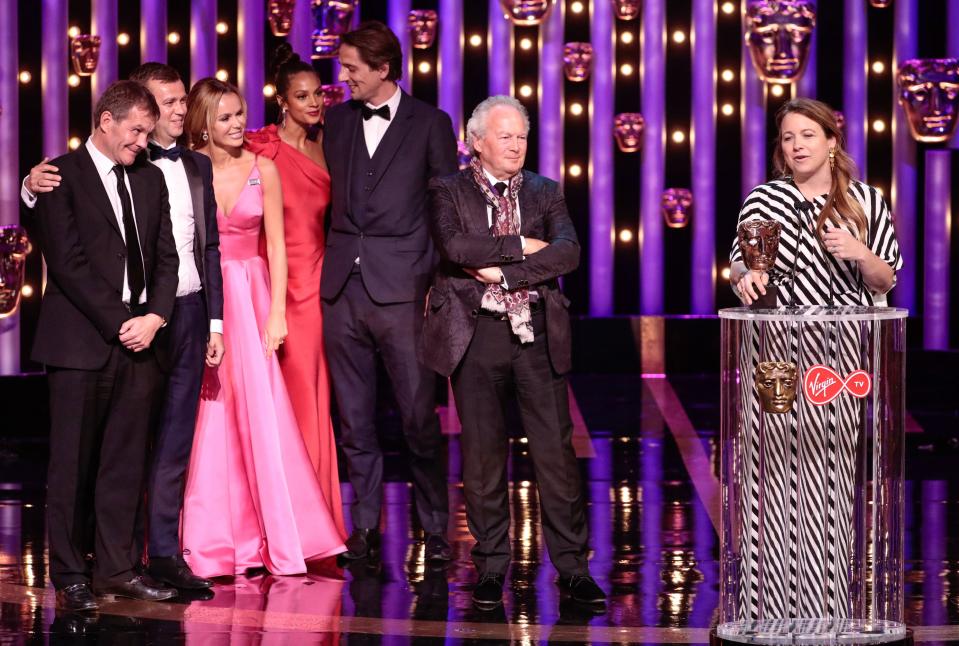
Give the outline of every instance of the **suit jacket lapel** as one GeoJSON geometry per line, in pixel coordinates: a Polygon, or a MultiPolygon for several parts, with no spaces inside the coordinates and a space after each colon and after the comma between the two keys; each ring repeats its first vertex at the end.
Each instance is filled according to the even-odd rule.
{"type": "Polygon", "coordinates": [[[371,193],[375,191],[391,162],[411,128],[407,121],[413,118],[414,114],[412,97],[401,91],[401,99],[395,116],[376,149],[372,158],[375,166],[378,170],[371,188],[371,193]]]}
{"type": "Polygon", "coordinates": [[[202,257],[206,242],[206,226],[205,193],[199,168],[191,154],[185,153],[181,157],[188,180],[193,205],[194,223],[194,259],[201,276],[204,275],[202,257]]]}
{"type": "Polygon", "coordinates": [[[88,195],[94,207],[98,209],[119,236],[123,237],[119,227],[116,214],[112,206],[96,167],[85,146],[81,146],[78,150],[78,159],[81,172],[86,179],[83,184],[88,195]]]}
{"type": "Polygon", "coordinates": [[[340,179],[346,198],[347,213],[352,217],[351,201],[353,168],[353,161],[356,143],[360,133],[362,121],[361,116],[360,103],[356,101],[349,118],[352,124],[348,121],[347,125],[349,148],[346,155],[347,160],[347,171],[344,177],[340,179]]]}
{"type": "Polygon", "coordinates": [[[473,179],[471,171],[464,171],[463,182],[465,185],[464,190],[468,207],[468,215],[466,224],[467,232],[473,233],[490,235],[489,208],[484,195],[473,179]]]}
{"type": "Polygon", "coordinates": [[[533,223],[538,216],[537,209],[537,197],[536,192],[530,181],[531,179],[530,175],[524,169],[523,174],[523,185],[520,190],[518,196],[521,222],[520,225],[520,235],[529,236],[533,223]]]}

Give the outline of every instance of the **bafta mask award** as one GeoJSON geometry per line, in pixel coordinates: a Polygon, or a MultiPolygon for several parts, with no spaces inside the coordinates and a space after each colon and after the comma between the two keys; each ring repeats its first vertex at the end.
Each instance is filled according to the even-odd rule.
{"type": "Polygon", "coordinates": [[[945,58],[943,59],[912,59],[903,62],[899,69],[897,76],[900,103],[905,111],[913,137],[919,141],[930,143],[946,141],[955,133],[959,116],[959,58],[945,58]]]}
{"type": "Polygon", "coordinates": [[[500,4],[505,14],[515,25],[524,26],[535,26],[540,24],[544,21],[552,6],[552,0],[500,0],[500,4]]]}
{"type": "Polygon", "coordinates": [[[313,49],[312,58],[316,59],[331,58],[336,56],[338,49],[341,35],[349,31],[354,13],[357,5],[357,0],[313,0],[312,11],[315,27],[312,35],[313,43],[313,49]]]}
{"type": "Polygon", "coordinates": [[[78,76],[91,76],[96,70],[98,65],[101,42],[101,37],[87,34],[81,34],[71,40],[71,58],[74,70],[78,76]]]}
{"type": "MultiPolygon", "coordinates": [[[[782,227],[780,223],[770,220],[750,220],[738,225],[738,242],[744,263],[748,269],[759,272],[766,272],[772,276],[778,248],[782,227]]],[[[753,302],[750,307],[758,309],[777,308],[777,287],[771,279],[765,286],[766,295],[759,294],[759,299],[753,302]]]]}
{"type": "Polygon", "coordinates": [[[667,227],[672,228],[683,228],[687,226],[690,220],[693,197],[691,191],[685,188],[669,188],[664,191],[661,197],[662,213],[667,227]]]}
{"type": "Polygon", "coordinates": [[[283,37],[288,36],[292,28],[293,19],[295,4],[295,0],[269,0],[267,9],[268,19],[273,35],[277,37],[283,37]]]}
{"type": "Polygon", "coordinates": [[[0,319],[14,315],[18,311],[25,275],[25,268],[26,256],[30,253],[32,246],[25,230],[19,225],[0,226],[0,319]]]}
{"type": "Polygon", "coordinates": [[[641,10],[641,0],[612,0],[615,15],[617,19],[624,21],[628,21],[636,19],[639,15],[641,10]]]}
{"type": "Polygon", "coordinates": [[[797,368],[795,364],[789,362],[775,361],[759,362],[755,370],[754,381],[760,400],[763,411],[772,414],[783,414],[792,410],[796,395],[797,377],[797,368]]]}
{"type": "Polygon", "coordinates": [[[645,120],[641,113],[630,112],[616,114],[614,120],[614,137],[620,151],[627,153],[632,153],[638,151],[642,144],[642,138],[645,124],[645,120]]]}
{"type": "Polygon", "coordinates": [[[591,70],[593,54],[593,49],[591,44],[586,42],[569,42],[565,44],[563,57],[564,67],[564,71],[567,79],[574,82],[582,82],[587,80],[590,74],[591,70]]]}
{"type": "Polygon", "coordinates": [[[787,84],[795,82],[801,77],[807,63],[811,38],[816,22],[815,4],[807,0],[752,0],[748,5],[746,17],[746,39],[754,66],[760,78],[768,83],[787,84]]]}

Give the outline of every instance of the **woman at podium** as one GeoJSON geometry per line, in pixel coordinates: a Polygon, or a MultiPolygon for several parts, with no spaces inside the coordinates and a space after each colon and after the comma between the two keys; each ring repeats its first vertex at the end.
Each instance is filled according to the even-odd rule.
{"type": "MultiPolygon", "coordinates": [[[[753,371],[740,382],[743,440],[737,449],[744,498],[737,559],[740,619],[776,617],[849,617],[850,586],[857,585],[852,566],[852,533],[857,467],[855,457],[863,408],[861,399],[846,396],[819,407],[796,395],[799,376],[816,364],[830,366],[845,376],[861,366],[867,348],[860,338],[859,327],[838,322],[806,323],[801,334],[790,324],[774,322],[759,328],[745,326],[741,340],[740,365],[753,371]]],[[[777,115],[778,138],[773,155],[776,178],[751,190],[739,215],[739,232],[730,255],[732,288],[745,306],[772,296],[766,307],[813,306],[883,306],[902,262],[889,209],[879,190],[855,179],[856,165],[843,148],[842,133],[831,108],[822,102],[800,97],[785,104],[777,115]]]]}

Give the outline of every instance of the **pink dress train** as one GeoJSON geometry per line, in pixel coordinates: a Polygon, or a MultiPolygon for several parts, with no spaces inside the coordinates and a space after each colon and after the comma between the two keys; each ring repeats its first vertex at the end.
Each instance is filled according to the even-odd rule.
{"type": "Polygon", "coordinates": [[[271,301],[268,265],[257,250],[263,222],[263,197],[256,163],[230,214],[217,211],[224,293],[224,360],[217,370],[206,369],[186,487],[181,532],[185,558],[197,575],[209,577],[239,574],[249,568],[264,567],[273,574],[289,575],[306,573],[306,561],[344,552],[343,540],[321,490],[297,424],[276,356],[265,357],[263,337],[271,301]]]}

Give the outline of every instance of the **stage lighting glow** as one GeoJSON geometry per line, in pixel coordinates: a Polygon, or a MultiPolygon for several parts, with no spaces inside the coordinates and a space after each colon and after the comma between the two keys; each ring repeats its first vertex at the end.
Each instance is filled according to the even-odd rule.
{"type": "Polygon", "coordinates": [[[624,243],[628,243],[632,241],[633,237],[633,232],[629,229],[622,229],[619,233],[619,240],[624,243]]]}
{"type": "Polygon", "coordinates": [[[872,71],[876,74],[882,74],[885,70],[885,66],[883,62],[878,60],[872,63],[872,71]]]}
{"type": "Polygon", "coordinates": [[[583,108],[582,104],[576,102],[571,104],[569,109],[571,114],[574,116],[580,116],[583,112],[583,108]]]}
{"type": "Polygon", "coordinates": [[[575,14],[579,14],[583,12],[585,8],[583,3],[579,1],[574,1],[576,2],[571,3],[570,8],[571,12],[575,14]]]}
{"type": "Polygon", "coordinates": [[[734,112],[734,106],[729,103],[724,103],[721,109],[722,114],[726,116],[731,116],[734,112]]]}
{"type": "Polygon", "coordinates": [[[71,87],[78,87],[80,84],[80,77],[75,74],[70,74],[68,77],[68,85],[71,87]]]}
{"type": "Polygon", "coordinates": [[[782,85],[775,84],[770,87],[770,93],[775,97],[781,97],[784,92],[782,85]]]}
{"type": "Polygon", "coordinates": [[[220,69],[216,72],[215,77],[222,82],[227,82],[229,79],[229,74],[227,70],[223,69],[220,69]]]}
{"type": "Polygon", "coordinates": [[[675,130],[672,134],[672,138],[673,142],[679,144],[684,142],[686,137],[684,131],[680,130],[675,130]]]}
{"type": "Polygon", "coordinates": [[[229,26],[225,21],[221,21],[216,24],[216,32],[221,35],[227,34],[229,30],[229,26]]]}
{"type": "Polygon", "coordinates": [[[68,146],[70,150],[76,150],[82,143],[80,138],[76,136],[72,136],[68,141],[68,146]]]}
{"type": "Polygon", "coordinates": [[[624,63],[620,68],[620,74],[624,76],[631,76],[634,70],[633,66],[628,63],[624,63]]]}
{"type": "Polygon", "coordinates": [[[181,38],[179,32],[170,32],[167,39],[169,44],[175,45],[179,43],[181,38]]]}
{"type": "Polygon", "coordinates": [[[523,38],[520,42],[520,48],[523,50],[529,50],[532,48],[533,44],[532,40],[529,38],[523,38]]]}
{"type": "Polygon", "coordinates": [[[632,32],[628,31],[624,31],[620,36],[620,39],[623,44],[629,44],[633,42],[634,36],[632,32]]]}
{"type": "Polygon", "coordinates": [[[735,78],[735,73],[730,69],[724,69],[721,74],[721,79],[725,82],[732,82],[735,78]]]}
{"type": "Polygon", "coordinates": [[[873,130],[878,133],[884,132],[886,128],[885,122],[881,119],[877,119],[873,121],[873,130]]]}
{"type": "Polygon", "coordinates": [[[32,286],[28,284],[24,284],[21,289],[21,293],[23,297],[29,298],[34,294],[34,290],[32,286]]]}
{"type": "Polygon", "coordinates": [[[722,13],[729,15],[733,14],[735,10],[735,6],[733,2],[724,2],[721,7],[722,13]]]}
{"type": "Polygon", "coordinates": [[[268,98],[275,96],[276,90],[275,86],[271,84],[266,84],[263,88],[263,95],[268,98]]]}
{"type": "Polygon", "coordinates": [[[418,71],[423,74],[428,74],[431,70],[431,64],[427,61],[421,61],[418,66],[418,71]]]}
{"type": "Polygon", "coordinates": [[[469,44],[474,47],[480,47],[483,43],[483,37],[478,34],[472,34],[469,39],[469,44]]]}
{"type": "Polygon", "coordinates": [[[27,84],[31,82],[32,78],[32,74],[28,71],[25,70],[20,72],[18,77],[21,84],[27,84]]]}
{"type": "Polygon", "coordinates": [[[675,43],[680,44],[685,42],[686,38],[686,34],[681,30],[677,30],[673,32],[672,38],[675,43]]]}
{"type": "Polygon", "coordinates": [[[78,26],[74,25],[68,29],[68,37],[72,39],[80,35],[81,31],[78,26]]]}
{"type": "Polygon", "coordinates": [[[520,95],[525,98],[529,98],[533,93],[533,88],[529,85],[522,85],[519,90],[520,95]]]}
{"type": "Polygon", "coordinates": [[[731,274],[730,273],[730,269],[727,265],[727,267],[723,267],[720,273],[721,276],[723,280],[729,280],[731,274]]]}
{"type": "Polygon", "coordinates": [[[582,167],[578,164],[571,164],[568,169],[568,174],[572,177],[576,178],[582,176],[582,167]]]}

